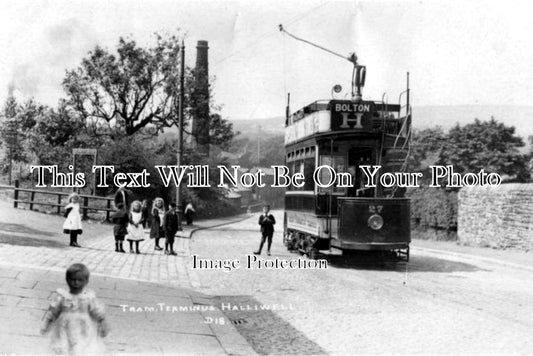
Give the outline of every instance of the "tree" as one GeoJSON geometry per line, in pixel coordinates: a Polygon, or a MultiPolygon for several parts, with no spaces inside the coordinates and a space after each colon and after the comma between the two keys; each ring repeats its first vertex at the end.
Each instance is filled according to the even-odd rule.
{"type": "Polygon", "coordinates": [[[218,113],[210,114],[209,129],[210,144],[219,145],[223,148],[227,148],[232,141],[235,135],[238,134],[233,131],[233,125],[222,118],[218,113]]]}
{"type": "Polygon", "coordinates": [[[32,121],[33,125],[27,131],[27,151],[32,154],[37,164],[52,164],[65,165],[70,161],[70,157],[72,153],[72,148],[83,146],[90,141],[92,145],[97,144],[94,138],[89,137],[85,134],[83,122],[68,107],[65,101],[60,101],[57,109],[39,105],[33,107],[29,106],[22,110],[20,115],[32,121]]]}
{"type": "Polygon", "coordinates": [[[83,59],[80,67],[67,73],[63,82],[63,86],[69,98],[69,103],[85,120],[87,126],[93,130],[95,134],[105,132],[112,126],[123,130],[127,135],[131,135],[147,125],[170,126],[175,118],[175,101],[179,71],[179,39],[175,36],[165,39],[158,35],[155,47],[145,49],[139,47],[135,41],[120,37],[116,55],[98,46],[83,59]]]}
{"type": "MultiPolygon", "coordinates": [[[[120,37],[116,54],[98,46],[87,55],[77,69],[68,71],[63,81],[63,86],[68,98],[69,107],[82,118],[88,131],[94,136],[101,135],[132,135],[145,128],[155,128],[156,132],[166,127],[177,126],[178,89],[180,61],[180,39],[176,36],[163,37],[156,34],[156,44],[148,48],[142,48],[133,40],[120,37]]],[[[231,124],[215,113],[210,116],[209,130],[212,134],[210,143],[219,144],[230,141],[233,136],[231,124]]],[[[185,79],[185,119],[194,115],[196,107],[209,98],[200,98],[194,94],[194,73],[190,68],[186,68],[185,79]]],[[[190,134],[188,129],[183,130],[190,134]]]]}
{"type": "MultiPolygon", "coordinates": [[[[430,176],[427,171],[428,165],[453,165],[455,172],[464,173],[476,173],[483,168],[488,174],[492,172],[509,176],[516,181],[526,181],[530,178],[526,166],[526,157],[519,152],[519,148],[525,146],[521,138],[516,136],[514,127],[508,127],[493,118],[489,121],[481,121],[477,119],[473,123],[462,126],[458,124],[445,134],[440,128],[420,130],[414,133],[411,154],[412,170],[423,172],[426,182],[430,176]]],[[[457,227],[457,189],[436,189],[432,187],[423,187],[408,190],[407,195],[411,200],[411,212],[413,227],[430,228],[445,234],[445,239],[454,238],[457,227]]]]}
{"type": "Polygon", "coordinates": [[[440,152],[437,164],[446,165],[453,165],[456,172],[477,172],[483,169],[487,172],[493,172],[510,176],[519,181],[527,180],[529,175],[526,168],[525,156],[519,152],[519,148],[525,146],[522,138],[515,135],[515,128],[506,126],[492,118],[488,121],[481,121],[477,119],[473,123],[463,126],[455,125],[446,136],[446,144],[440,152]]]}
{"type": "Polygon", "coordinates": [[[410,158],[410,165],[412,170],[426,169],[429,164],[434,164],[443,148],[445,148],[446,142],[446,135],[440,126],[421,130],[414,130],[412,138],[410,158]]]}
{"type": "Polygon", "coordinates": [[[1,116],[0,127],[0,136],[1,140],[0,143],[3,143],[6,150],[6,154],[4,158],[4,163],[8,163],[10,166],[13,161],[26,162],[27,158],[24,148],[25,130],[23,118],[20,114],[22,108],[11,94],[6,100],[1,116]]]}

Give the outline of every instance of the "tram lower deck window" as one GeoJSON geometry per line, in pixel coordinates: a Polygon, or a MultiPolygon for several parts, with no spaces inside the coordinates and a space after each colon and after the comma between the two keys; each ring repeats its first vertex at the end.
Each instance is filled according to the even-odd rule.
{"type": "MultiPolygon", "coordinates": [[[[331,167],[337,173],[347,172],[346,159],[344,156],[326,155],[320,155],[320,165],[326,165],[331,167]]],[[[326,193],[339,193],[343,194],[346,192],[346,188],[338,188],[336,183],[332,187],[319,187],[318,191],[326,193]]],[[[332,179],[330,170],[326,169],[322,169],[320,172],[320,182],[328,182],[332,179]]]]}
{"type": "Polygon", "coordinates": [[[313,173],[315,169],[315,158],[307,158],[305,159],[299,160],[292,162],[288,162],[287,166],[291,175],[293,175],[296,173],[302,173],[305,178],[303,187],[297,187],[291,186],[287,189],[294,191],[314,191],[314,186],[313,173]]]}

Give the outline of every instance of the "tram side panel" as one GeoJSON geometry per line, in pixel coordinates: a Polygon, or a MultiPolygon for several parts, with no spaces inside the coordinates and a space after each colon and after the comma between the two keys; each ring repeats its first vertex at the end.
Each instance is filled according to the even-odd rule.
{"type": "Polygon", "coordinates": [[[330,216],[323,214],[323,210],[317,205],[317,196],[309,194],[293,194],[286,195],[285,202],[284,229],[285,231],[285,243],[288,248],[295,247],[297,240],[305,239],[307,237],[311,237],[315,248],[321,250],[325,250],[330,248],[330,239],[332,231],[331,220],[330,216]]]}

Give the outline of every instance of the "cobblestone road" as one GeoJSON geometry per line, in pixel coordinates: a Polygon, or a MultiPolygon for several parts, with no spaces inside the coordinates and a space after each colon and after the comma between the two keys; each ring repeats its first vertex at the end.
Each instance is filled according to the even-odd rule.
{"type": "MultiPolygon", "coordinates": [[[[531,318],[533,314],[533,275],[532,271],[510,268],[481,260],[444,257],[414,250],[409,264],[402,263],[380,265],[370,261],[358,261],[334,255],[326,256],[330,268],[323,270],[236,269],[232,271],[217,269],[194,269],[190,276],[200,291],[214,295],[251,296],[256,304],[276,309],[272,312],[285,323],[289,323],[322,350],[330,354],[379,353],[409,354],[418,353],[432,354],[437,353],[457,354],[472,353],[533,353],[533,322],[531,318]]],[[[243,266],[248,255],[257,248],[259,237],[257,222],[255,217],[237,224],[197,232],[193,237],[190,250],[200,258],[219,259],[238,259],[243,266]]],[[[258,353],[292,353],[288,339],[286,349],[264,349],[265,345],[272,342],[272,333],[285,334],[287,329],[281,323],[269,325],[268,329],[256,330],[254,347],[258,353]]],[[[282,245],[282,237],[279,231],[274,236],[273,255],[263,259],[293,259],[299,256],[287,252],[282,245]]],[[[252,310],[239,312],[236,322],[244,324],[261,312],[252,310]]],[[[278,213],[276,217],[280,223],[283,217],[278,213]]],[[[241,300],[238,305],[250,304],[241,300]]]]}

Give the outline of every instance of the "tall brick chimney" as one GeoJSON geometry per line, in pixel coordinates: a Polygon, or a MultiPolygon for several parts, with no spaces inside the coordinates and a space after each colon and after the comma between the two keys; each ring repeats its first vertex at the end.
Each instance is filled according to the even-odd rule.
{"type": "Polygon", "coordinates": [[[195,72],[195,83],[193,100],[195,104],[195,109],[193,117],[192,128],[194,146],[198,153],[209,157],[210,150],[209,147],[210,140],[209,133],[209,120],[210,122],[209,105],[208,54],[208,42],[201,40],[197,42],[197,54],[195,72]]]}

